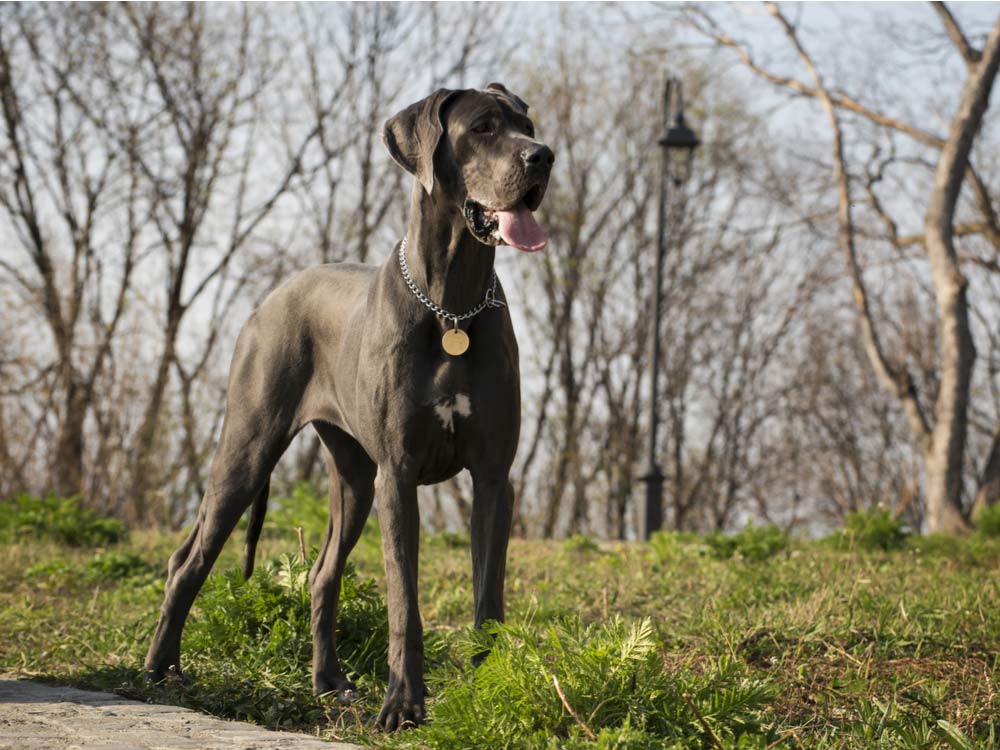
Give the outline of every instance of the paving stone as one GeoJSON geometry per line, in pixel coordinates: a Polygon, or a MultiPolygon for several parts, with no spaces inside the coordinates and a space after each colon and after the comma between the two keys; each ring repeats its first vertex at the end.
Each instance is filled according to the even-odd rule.
{"type": "Polygon", "coordinates": [[[54,748],[77,750],[358,750],[356,745],[328,742],[296,733],[271,731],[249,724],[222,720],[179,707],[151,705],[105,693],[38,684],[22,680],[0,678],[0,750],[50,750],[54,748]]]}

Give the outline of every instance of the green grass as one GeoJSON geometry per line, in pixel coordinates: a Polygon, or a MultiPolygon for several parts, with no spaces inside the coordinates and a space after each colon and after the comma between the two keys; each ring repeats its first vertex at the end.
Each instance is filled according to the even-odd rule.
{"type": "MultiPolygon", "coordinates": [[[[311,695],[308,585],[292,517],[264,528],[257,571],[249,583],[237,576],[242,539],[234,536],[198,600],[185,633],[184,656],[190,683],[148,687],[140,682],[141,663],[160,604],[166,560],[183,536],[137,531],[114,544],[98,540],[76,547],[50,532],[43,512],[36,528],[23,520],[27,501],[21,502],[17,532],[0,536],[0,671],[197,708],[221,716],[378,746],[447,750],[472,747],[535,750],[723,750],[779,748],[888,749],[947,748],[1000,750],[1000,539],[983,531],[967,538],[898,536],[880,518],[856,523],[851,543],[792,541],[772,529],[751,527],[732,538],[663,533],[647,544],[601,543],[580,536],[568,542],[511,541],[508,565],[508,623],[486,634],[471,632],[472,599],[468,536],[454,533],[424,539],[421,555],[421,608],[426,630],[430,722],[421,729],[387,738],[373,726],[386,684],[386,632],[381,554],[376,527],[366,530],[342,589],[341,652],[363,698],[350,708],[311,695]],[[493,654],[476,670],[469,663],[491,637],[493,654]]],[[[303,512],[308,557],[322,541],[323,514],[303,512]]],[[[308,502],[302,492],[282,515],[308,502]]]]}

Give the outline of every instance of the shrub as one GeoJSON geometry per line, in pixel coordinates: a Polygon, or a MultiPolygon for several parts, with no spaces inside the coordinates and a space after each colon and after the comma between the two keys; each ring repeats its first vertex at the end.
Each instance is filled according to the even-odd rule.
{"type": "Polygon", "coordinates": [[[0,541],[11,542],[26,537],[47,538],[59,543],[75,547],[94,547],[114,544],[125,539],[128,529],[118,520],[102,517],[90,510],[80,507],[78,498],[59,498],[55,496],[38,497],[23,494],[14,497],[0,505],[0,541]]]}
{"type": "Polygon", "coordinates": [[[830,539],[834,547],[844,550],[856,549],[889,551],[903,548],[909,532],[903,523],[887,510],[879,509],[852,512],[846,516],[844,529],[831,535],[830,539]]]}
{"type": "Polygon", "coordinates": [[[493,650],[479,668],[460,675],[446,685],[440,699],[431,707],[429,723],[404,740],[408,746],[429,746],[439,750],[486,748],[493,750],[553,750],[560,748],[640,750],[645,748],[700,749],[710,745],[703,721],[717,738],[744,748],[765,748],[775,737],[764,725],[762,709],[770,695],[763,683],[742,678],[736,662],[722,662],[714,673],[697,675],[683,669],[667,670],[649,618],[629,624],[617,618],[604,625],[584,625],[575,617],[542,626],[490,624],[485,635],[473,633],[464,645],[470,656],[488,645],[493,650]],[[572,717],[564,704],[570,705],[578,718],[572,717]]]}
{"type": "Polygon", "coordinates": [[[1000,537],[1000,505],[992,505],[980,509],[976,514],[974,520],[977,531],[982,535],[988,537],[1000,537]]]}
{"type": "Polygon", "coordinates": [[[734,535],[726,535],[721,532],[716,532],[704,538],[712,556],[718,559],[728,559],[736,555],[748,561],[761,561],[772,557],[787,548],[789,542],[787,534],[773,524],[762,527],[755,527],[751,520],[742,531],[734,535]]]}

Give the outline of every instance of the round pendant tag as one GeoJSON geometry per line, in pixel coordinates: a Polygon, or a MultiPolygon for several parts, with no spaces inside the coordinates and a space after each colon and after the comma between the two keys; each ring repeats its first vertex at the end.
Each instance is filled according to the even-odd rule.
{"type": "Polygon", "coordinates": [[[462,329],[448,329],[442,336],[442,347],[449,355],[456,356],[464,354],[467,350],[469,346],[469,337],[462,329]]]}

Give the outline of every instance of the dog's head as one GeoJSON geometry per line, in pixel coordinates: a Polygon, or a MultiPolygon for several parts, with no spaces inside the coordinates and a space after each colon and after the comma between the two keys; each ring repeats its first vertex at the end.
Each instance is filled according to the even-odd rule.
{"type": "Polygon", "coordinates": [[[415,176],[428,195],[439,198],[461,213],[470,232],[480,242],[491,245],[505,244],[527,251],[542,250],[548,238],[532,215],[543,199],[554,157],[550,148],[536,139],[527,104],[499,83],[492,83],[482,90],[440,90],[406,108],[386,122],[382,136],[389,153],[398,164],[415,176]]]}

